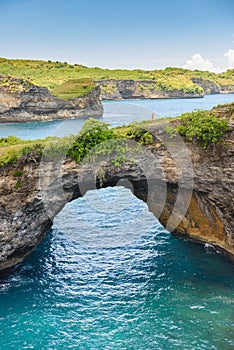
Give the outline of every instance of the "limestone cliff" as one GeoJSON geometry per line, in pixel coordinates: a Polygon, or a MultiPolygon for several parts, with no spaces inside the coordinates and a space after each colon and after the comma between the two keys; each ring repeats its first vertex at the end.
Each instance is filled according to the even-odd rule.
{"type": "Polygon", "coordinates": [[[103,107],[99,99],[100,93],[100,88],[96,87],[89,93],[86,96],[78,98],[73,98],[69,100],[63,100],[52,95],[47,88],[36,86],[26,81],[19,79],[8,77],[4,77],[0,76],[0,123],[41,121],[57,119],[67,119],[81,117],[100,117],[103,113],[103,107]]]}
{"type": "Polygon", "coordinates": [[[194,92],[190,91],[186,91],[175,89],[171,89],[169,92],[166,87],[159,86],[155,80],[99,80],[95,82],[101,87],[101,93],[100,98],[103,100],[107,100],[136,99],[147,98],[151,99],[160,98],[179,98],[198,97],[202,97],[204,94],[202,89],[199,89],[199,86],[197,86],[197,90],[194,92]]]}
{"type": "Polygon", "coordinates": [[[201,87],[202,87],[205,94],[219,94],[221,89],[220,89],[218,85],[213,82],[208,80],[204,80],[203,78],[191,78],[192,82],[201,87]]]}
{"type": "Polygon", "coordinates": [[[145,147],[142,153],[136,152],[134,163],[132,158],[119,166],[114,166],[112,162],[104,159],[92,164],[77,165],[74,161],[66,158],[60,160],[52,161],[35,156],[20,160],[17,164],[9,165],[0,168],[0,270],[10,267],[20,261],[36,247],[41,240],[51,228],[54,216],[63,208],[66,203],[83,195],[87,190],[98,187],[114,186],[124,180],[121,184],[127,186],[131,184],[134,194],[147,203],[149,208],[159,219],[161,223],[176,235],[191,239],[200,242],[213,244],[234,259],[234,216],[233,199],[234,195],[233,178],[234,148],[233,144],[234,128],[233,118],[234,110],[234,104],[216,108],[217,115],[221,118],[225,118],[229,121],[230,131],[222,144],[203,150],[199,144],[195,143],[177,143],[165,132],[165,124],[153,124],[149,129],[154,137],[154,145],[145,147]]]}
{"type": "Polygon", "coordinates": [[[110,100],[133,99],[141,99],[148,98],[146,99],[167,98],[191,98],[202,97],[206,94],[210,94],[229,93],[234,92],[234,84],[226,86],[219,86],[211,81],[200,78],[191,78],[191,82],[195,84],[194,90],[184,89],[173,89],[163,85],[159,83],[155,80],[97,80],[96,82],[101,88],[101,93],[100,98],[103,100],[110,100]]]}

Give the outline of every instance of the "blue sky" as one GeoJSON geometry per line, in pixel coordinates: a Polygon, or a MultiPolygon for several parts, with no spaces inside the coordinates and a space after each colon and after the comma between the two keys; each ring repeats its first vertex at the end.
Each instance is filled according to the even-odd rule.
{"type": "Polygon", "coordinates": [[[25,58],[66,61],[70,63],[79,63],[90,66],[97,66],[111,68],[131,68],[156,69],[171,66],[206,69],[219,71],[234,67],[234,0],[228,0],[115,0],[63,0],[0,0],[0,57],[25,58]]]}

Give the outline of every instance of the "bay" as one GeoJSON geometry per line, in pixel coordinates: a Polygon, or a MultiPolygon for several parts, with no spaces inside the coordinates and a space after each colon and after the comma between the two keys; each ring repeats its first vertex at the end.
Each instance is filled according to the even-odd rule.
{"type": "MultiPolygon", "coordinates": [[[[208,110],[219,104],[222,104],[234,102],[234,94],[220,94],[216,95],[207,95],[202,98],[180,99],[156,99],[134,100],[108,101],[103,101],[104,109],[103,117],[98,119],[108,123],[113,127],[121,125],[126,125],[134,121],[150,120],[152,113],[155,113],[155,119],[164,117],[177,116],[185,112],[190,112],[196,109],[206,109],[208,110]]],[[[78,118],[80,119],[67,120],[61,121],[61,120],[42,122],[7,124],[0,124],[0,137],[5,137],[13,135],[17,136],[23,139],[34,139],[43,138],[49,136],[63,136],[78,133],[86,119],[84,118],[78,118]]]]}
{"type": "MultiPolygon", "coordinates": [[[[210,245],[199,245],[176,238],[168,232],[148,210],[147,206],[123,187],[116,187],[88,192],[84,197],[70,203],[56,216],[52,230],[33,253],[15,268],[11,274],[0,279],[0,349],[8,349],[120,349],[166,349],[203,349],[228,350],[234,347],[233,329],[234,325],[234,266],[210,245]]],[[[110,102],[104,102],[105,113],[101,120],[107,121],[113,126],[126,124],[132,121],[150,118],[153,110],[157,117],[178,115],[183,112],[199,108],[209,109],[218,103],[234,102],[234,95],[210,95],[202,99],[182,100],[145,100],[110,102]]],[[[11,124],[0,125],[0,136],[16,135],[25,139],[67,134],[78,131],[84,120],[62,121],[41,123],[11,124]]]]}

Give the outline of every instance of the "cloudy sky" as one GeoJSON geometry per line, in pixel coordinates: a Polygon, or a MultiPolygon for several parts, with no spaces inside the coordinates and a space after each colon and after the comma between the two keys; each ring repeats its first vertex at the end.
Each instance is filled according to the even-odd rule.
{"type": "Polygon", "coordinates": [[[78,63],[90,66],[97,66],[111,68],[128,68],[157,69],[169,66],[184,67],[192,69],[205,69],[213,71],[221,71],[234,67],[234,0],[65,0],[0,0],[0,57],[17,58],[46,59],[64,61],[71,63],[78,63]]]}

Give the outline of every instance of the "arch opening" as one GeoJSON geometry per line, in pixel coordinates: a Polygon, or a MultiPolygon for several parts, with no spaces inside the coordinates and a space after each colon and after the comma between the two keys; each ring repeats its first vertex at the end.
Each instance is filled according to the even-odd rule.
{"type": "Polygon", "coordinates": [[[154,233],[159,227],[164,228],[159,222],[157,218],[150,212],[147,204],[133,194],[134,189],[129,181],[123,180],[116,186],[87,191],[85,195],[66,204],[62,210],[55,216],[53,227],[82,245],[89,247],[113,248],[117,248],[122,246],[136,243],[145,234],[154,233]]]}

